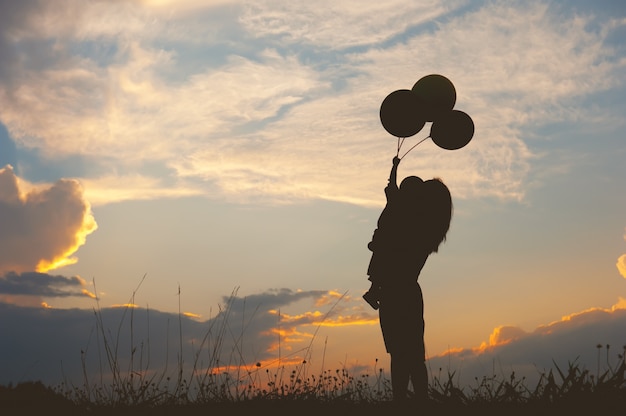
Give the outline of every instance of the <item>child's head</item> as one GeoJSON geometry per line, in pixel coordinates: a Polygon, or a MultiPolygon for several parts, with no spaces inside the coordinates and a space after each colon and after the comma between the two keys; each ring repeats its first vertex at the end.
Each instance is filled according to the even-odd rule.
{"type": "MultiPolygon", "coordinates": [[[[421,199],[420,192],[421,188],[423,185],[423,180],[417,176],[408,176],[402,180],[399,187],[400,195],[404,205],[414,205],[421,199]]],[[[406,207],[410,210],[412,208],[406,207]]]]}
{"type": "Polygon", "coordinates": [[[423,184],[423,180],[417,176],[408,176],[402,180],[400,184],[399,189],[404,192],[408,192],[412,193],[417,191],[421,186],[423,184]]]}

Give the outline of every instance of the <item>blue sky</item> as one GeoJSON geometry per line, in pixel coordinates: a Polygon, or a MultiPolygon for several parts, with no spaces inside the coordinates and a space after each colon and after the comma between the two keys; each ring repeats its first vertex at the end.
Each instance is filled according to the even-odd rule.
{"type": "MultiPolygon", "coordinates": [[[[626,296],[626,215],[624,121],[626,110],[626,8],[620,1],[495,1],[285,2],[189,1],[0,2],[0,229],[0,301],[21,307],[92,310],[96,295],[102,308],[125,304],[146,275],[133,300],[137,305],[176,315],[181,307],[199,322],[208,322],[235,287],[241,298],[260,299],[273,293],[285,327],[310,335],[312,326],[289,324],[288,316],[304,316],[314,325],[339,300],[318,336],[333,341],[331,362],[368,363],[385,356],[376,314],[360,299],[366,285],[367,245],[384,201],[383,191],[397,143],[382,127],[378,115],[381,102],[390,91],[410,87],[425,74],[441,73],[457,87],[456,107],[470,114],[477,128],[471,143],[458,151],[444,151],[427,139],[401,162],[399,176],[441,177],[451,190],[455,209],[448,241],[428,262],[420,279],[426,301],[427,353],[434,357],[456,348],[478,354],[482,343],[513,344],[542,328],[590,310],[598,321],[623,309],[626,296]]],[[[595,354],[596,343],[625,344],[625,339],[588,339],[580,335],[580,349],[595,354]]],[[[258,355],[272,356],[271,346],[258,341],[258,355]]],[[[405,146],[428,135],[428,125],[405,146]]],[[[251,333],[268,331],[265,319],[251,333]]],[[[16,335],[6,349],[22,343],[16,335]]]]}

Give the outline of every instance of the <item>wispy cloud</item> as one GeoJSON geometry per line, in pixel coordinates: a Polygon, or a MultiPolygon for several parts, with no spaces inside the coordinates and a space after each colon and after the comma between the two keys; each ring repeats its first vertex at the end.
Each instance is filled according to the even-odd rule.
{"type": "MultiPolygon", "coordinates": [[[[20,146],[40,149],[45,158],[61,154],[95,155],[108,158],[107,173],[87,171],[94,183],[119,174],[145,161],[157,161],[173,168],[171,181],[146,183],[157,190],[141,189],[137,198],[152,198],[169,193],[174,185],[237,201],[265,199],[271,201],[317,198],[367,205],[379,204],[379,185],[396,145],[378,122],[378,108],[383,98],[395,88],[409,88],[420,76],[436,71],[452,78],[458,90],[458,106],[472,115],[476,125],[475,140],[461,152],[443,152],[427,142],[402,166],[407,171],[426,171],[445,179],[458,198],[491,195],[507,199],[523,199],[528,176],[541,155],[529,147],[541,123],[581,120],[584,99],[592,93],[622,85],[618,75],[624,66],[605,41],[620,22],[598,22],[601,30],[589,30],[593,16],[560,13],[541,2],[521,3],[489,2],[468,9],[463,2],[434,2],[407,7],[403,4],[364,2],[357,9],[336,2],[323,7],[302,2],[239,4],[223,9],[205,9],[193,1],[167,15],[168,5],[129,2],[82,5],[67,3],[72,19],[52,19],[61,11],[40,5],[11,11],[26,29],[38,23],[38,29],[30,32],[10,24],[3,32],[4,51],[15,56],[13,75],[0,82],[0,117],[20,146]],[[237,35],[224,32],[220,41],[204,26],[190,24],[200,14],[230,22],[240,29],[237,35]],[[167,46],[174,38],[202,56],[202,46],[212,42],[211,59],[189,61],[189,57],[167,46]],[[55,44],[56,58],[22,47],[26,39],[33,45],[55,44]]],[[[108,194],[99,191],[103,203],[108,194]]]]}
{"type": "Polygon", "coordinates": [[[10,166],[0,169],[0,243],[0,273],[32,271],[45,272],[75,262],[76,258],[72,256],[85,242],[87,236],[96,230],[97,226],[88,202],[84,199],[81,187],[77,180],[63,179],[51,185],[44,187],[29,186],[30,191],[26,194],[23,184],[15,174],[10,166]]]}
{"type": "Polygon", "coordinates": [[[189,184],[180,183],[176,186],[163,185],[161,179],[152,176],[137,174],[125,174],[120,175],[112,175],[102,176],[95,178],[89,178],[81,180],[81,183],[84,188],[84,195],[86,200],[94,207],[101,205],[131,200],[143,200],[195,196],[204,194],[204,190],[189,184]]]}
{"type": "Polygon", "coordinates": [[[362,2],[358,4],[347,2],[338,2],[330,0],[323,0],[313,3],[304,1],[284,2],[260,1],[247,5],[239,20],[250,33],[259,38],[274,37],[285,44],[302,43],[330,49],[341,49],[358,46],[367,46],[380,43],[402,33],[410,27],[430,22],[463,4],[463,1],[442,1],[432,0],[409,4],[401,0],[382,2],[362,2]]]}

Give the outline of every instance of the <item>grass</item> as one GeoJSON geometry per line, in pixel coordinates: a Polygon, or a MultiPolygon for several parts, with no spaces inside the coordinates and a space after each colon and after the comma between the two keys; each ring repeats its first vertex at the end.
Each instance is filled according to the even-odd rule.
{"type": "MultiPolygon", "coordinates": [[[[74,414],[193,415],[214,412],[241,415],[259,411],[272,414],[325,415],[344,414],[379,415],[403,408],[412,408],[431,414],[471,413],[494,414],[596,414],[618,408],[626,408],[626,350],[618,356],[617,362],[601,373],[599,369],[593,374],[573,361],[565,369],[554,364],[554,368],[540,377],[536,385],[528,386],[524,378],[519,378],[513,373],[507,377],[492,376],[475,379],[473,385],[461,386],[455,383],[455,372],[431,371],[428,403],[393,403],[389,378],[383,370],[375,367],[370,374],[353,375],[346,367],[313,373],[305,358],[296,365],[265,367],[259,363],[249,366],[243,359],[240,342],[235,342],[226,365],[220,362],[225,337],[232,334],[228,323],[229,309],[236,294],[234,290],[230,300],[220,312],[221,319],[213,320],[196,352],[192,363],[184,363],[182,326],[179,320],[179,340],[176,369],[150,369],[150,343],[137,342],[132,337],[134,321],[133,308],[127,308],[121,320],[129,319],[131,334],[130,361],[122,367],[119,342],[122,321],[115,335],[105,328],[99,306],[94,310],[99,368],[95,381],[86,364],[88,349],[81,353],[83,380],[78,386],[68,380],[57,386],[46,386],[39,382],[21,383],[15,386],[0,386],[0,411],[13,410],[23,415],[55,411],[69,415],[74,414]],[[204,351],[208,356],[207,363],[203,365],[201,355],[204,351]]],[[[604,346],[598,345],[598,363],[604,346]]],[[[608,362],[609,345],[606,352],[608,362]]]]}
{"type": "Polygon", "coordinates": [[[260,411],[272,414],[326,415],[347,414],[376,415],[399,409],[412,408],[425,410],[429,414],[447,414],[461,412],[492,414],[598,414],[626,406],[626,381],[624,377],[626,367],[622,356],[620,364],[597,377],[571,362],[566,370],[558,367],[542,376],[537,384],[530,388],[512,374],[508,378],[486,377],[476,380],[476,385],[463,388],[454,383],[454,372],[435,376],[429,388],[429,402],[425,404],[408,402],[401,405],[392,402],[389,382],[382,372],[373,376],[365,375],[354,377],[344,369],[325,371],[317,377],[312,375],[304,379],[297,379],[298,369],[291,370],[285,382],[279,383],[281,368],[271,374],[266,370],[265,385],[246,384],[246,388],[232,389],[238,383],[228,375],[208,379],[197,390],[194,396],[184,378],[179,386],[166,386],[153,383],[148,379],[137,381],[130,377],[118,381],[121,385],[93,385],[70,388],[66,386],[49,387],[37,382],[23,383],[14,386],[0,387],[0,409],[19,411],[19,414],[32,414],[54,410],[68,415],[75,414],[157,415],[165,414],[193,415],[214,412],[242,415],[260,411]]]}

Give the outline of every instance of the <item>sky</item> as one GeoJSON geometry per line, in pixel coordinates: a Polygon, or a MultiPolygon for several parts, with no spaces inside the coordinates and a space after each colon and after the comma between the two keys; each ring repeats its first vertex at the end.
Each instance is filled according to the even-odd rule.
{"type": "Polygon", "coordinates": [[[427,262],[419,278],[425,299],[426,350],[432,377],[443,367],[467,378],[495,372],[537,375],[554,364],[577,360],[592,371],[606,370],[626,345],[626,121],[626,5],[620,1],[281,1],[198,0],[0,1],[0,330],[0,383],[39,379],[52,383],[66,376],[81,377],[81,350],[96,360],[97,333],[114,335],[127,344],[149,337],[155,367],[164,366],[164,344],[184,340],[182,348],[192,356],[206,334],[220,330],[225,339],[222,363],[268,367],[306,360],[312,371],[341,368],[370,372],[389,366],[376,313],[360,298],[367,289],[368,244],[384,202],[384,190],[398,141],[382,127],[378,113],[384,97],[398,89],[409,89],[425,74],[442,74],[453,82],[457,96],[455,108],[470,114],[476,129],[470,144],[456,151],[439,148],[428,138],[430,123],[404,143],[403,150],[426,138],[402,160],[398,176],[440,177],[451,191],[455,210],[446,243],[427,262]],[[115,330],[137,320],[129,329],[115,330]]]}

